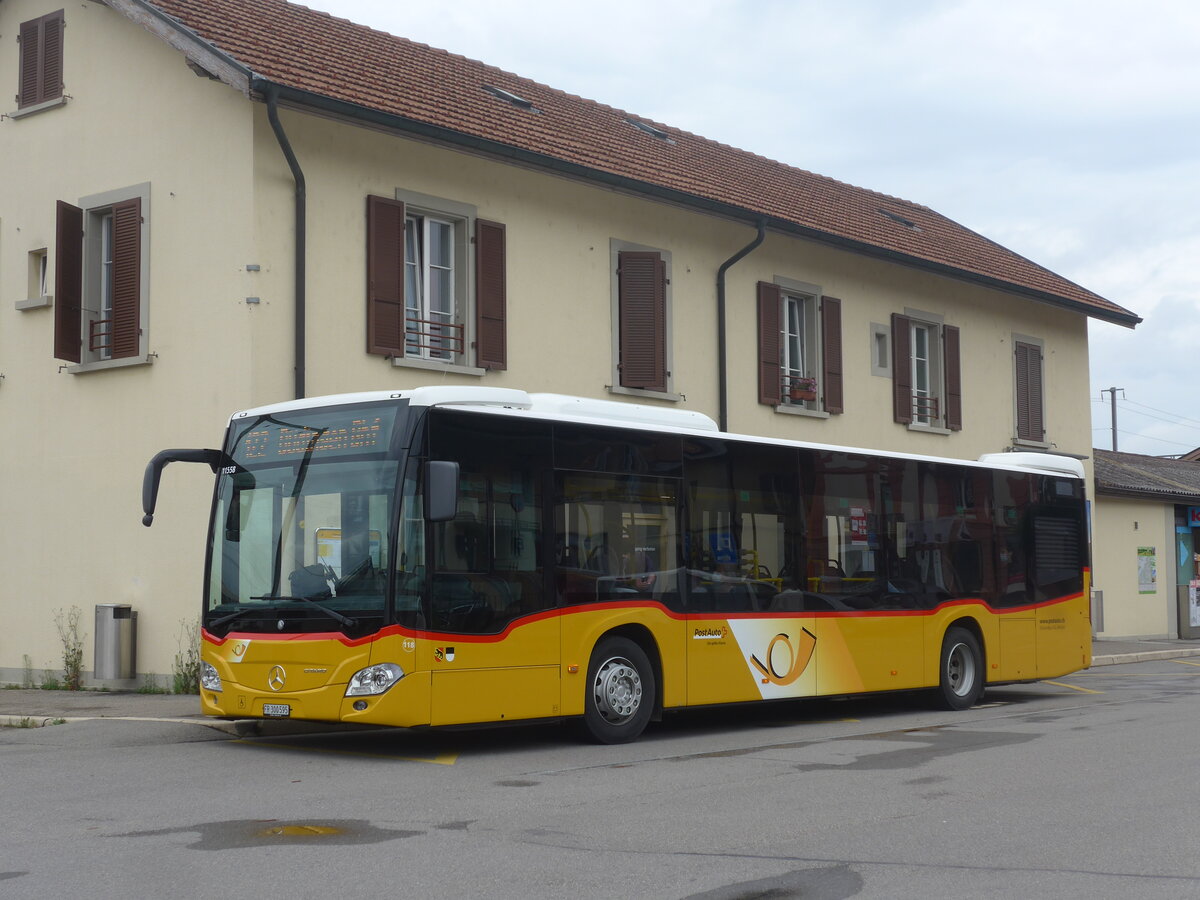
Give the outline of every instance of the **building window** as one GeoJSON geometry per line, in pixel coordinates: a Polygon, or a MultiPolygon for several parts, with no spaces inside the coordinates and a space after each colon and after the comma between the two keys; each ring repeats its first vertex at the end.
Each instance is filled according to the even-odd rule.
{"type": "Polygon", "coordinates": [[[870,325],[870,340],[871,372],[873,376],[891,377],[890,354],[890,334],[887,326],[875,323],[870,325]]]}
{"type": "Polygon", "coordinates": [[[421,358],[450,360],[463,353],[465,324],[455,318],[455,223],[431,216],[407,215],[405,226],[405,355],[421,358]]]}
{"type": "Polygon", "coordinates": [[[146,362],[147,356],[148,229],[149,183],[80,199],[79,207],[60,201],[57,212],[55,282],[55,357],[84,366],[114,362],[146,362]]]}
{"type": "Polygon", "coordinates": [[[60,10],[23,23],[19,27],[20,58],[19,67],[18,109],[24,109],[62,97],[63,43],[64,10],[60,10]]]}
{"type": "Polygon", "coordinates": [[[894,384],[894,418],[897,422],[920,428],[958,430],[962,428],[961,370],[959,347],[960,341],[959,328],[942,324],[940,317],[910,312],[892,315],[892,372],[894,384]]]}
{"type": "Polygon", "coordinates": [[[27,296],[29,300],[41,299],[48,296],[48,261],[49,257],[47,248],[41,248],[28,253],[28,285],[27,296]]]}
{"type": "Polygon", "coordinates": [[[911,339],[912,410],[913,424],[928,425],[940,423],[941,414],[939,403],[942,394],[940,382],[940,360],[937,353],[937,325],[913,321],[910,326],[911,339]]]}
{"type": "Polygon", "coordinates": [[[788,402],[815,402],[818,379],[816,364],[818,355],[812,341],[815,333],[817,298],[812,295],[784,293],[782,297],[782,378],[785,389],[784,399],[788,402]]]}
{"type": "Polygon", "coordinates": [[[820,295],[819,289],[760,282],[758,286],[759,401],[764,404],[832,413],[843,413],[841,330],[840,299],[820,295]]]}
{"type": "Polygon", "coordinates": [[[1019,442],[1043,443],[1045,438],[1043,365],[1043,356],[1041,344],[1031,339],[1014,339],[1015,377],[1016,436],[1019,442]]]}
{"type": "Polygon", "coordinates": [[[669,307],[670,263],[669,256],[661,251],[613,241],[611,246],[615,267],[614,285],[615,289],[614,330],[617,336],[615,351],[615,383],[620,389],[666,393],[671,389],[669,330],[669,307]]]}
{"type": "Polygon", "coordinates": [[[397,365],[433,364],[494,369],[506,369],[506,320],[505,226],[476,218],[473,206],[400,191],[400,199],[368,196],[368,352],[392,358],[397,365]]]}

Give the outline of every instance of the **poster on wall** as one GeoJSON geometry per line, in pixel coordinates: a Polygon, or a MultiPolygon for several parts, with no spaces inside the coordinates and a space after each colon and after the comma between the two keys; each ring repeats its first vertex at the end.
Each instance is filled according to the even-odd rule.
{"type": "Polygon", "coordinates": [[[1200,580],[1194,579],[1189,582],[1189,623],[1192,628],[1200,627],[1200,580]]]}
{"type": "Polygon", "coordinates": [[[1156,585],[1157,581],[1156,551],[1155,547],[1139,547],[1137,551],[1139,594],[1151,594],[1156,593],[1157,589],[1156,585]]]}

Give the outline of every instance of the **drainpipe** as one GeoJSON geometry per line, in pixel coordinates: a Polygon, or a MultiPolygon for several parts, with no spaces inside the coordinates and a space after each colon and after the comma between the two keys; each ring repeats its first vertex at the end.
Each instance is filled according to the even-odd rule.
{"type": "Polygon", "coordinates": [[[718,346],[719,388],[719,427],[722,432],[728,431],[727,348],[726,325],[726,291],[725,276],[728,269],[759,246],[765,240],[766,226],[765,218],[757,221],[757,236],[753,241],[723,263],[718,270],[717,283],[718,346]]]}
{"type": "Polygon", "coordinates": [[[306,185],[305,178],[278,116],[278,86],[256,80],[255,89],[264,91],[267,100],[268,118],[277,140],[291,170],[295,185],[294,261],[295,269],[294,385],[295,399],[303,399],[305,394],[306,355],[305,351],[306,297],[305,265],[306,261],[306,185]]]}

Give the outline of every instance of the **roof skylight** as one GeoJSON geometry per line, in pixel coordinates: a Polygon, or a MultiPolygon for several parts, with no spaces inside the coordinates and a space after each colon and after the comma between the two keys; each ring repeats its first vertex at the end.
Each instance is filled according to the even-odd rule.
{"type": "Polygon", "coordinates": [[[676,143],[666,132],[648,123],[631,118],[626,120],[627,123],[647,134],[671,144],[676,143]]]}
{"type": "Polygon", "coordinates": [[[519,108],[534,112],[542,112],[534,106],[533,102],[525,98],[503,89],[489,85],[484,85],[483,90],[495,97],[503,100],[519,108]]]}
{"type": "Polygon", "coordinates": [[[920,232],[923,230],[916,223],[896,213],[883,209],[879,209],[880,214],[888,219],[914,231],[920,232]]]}

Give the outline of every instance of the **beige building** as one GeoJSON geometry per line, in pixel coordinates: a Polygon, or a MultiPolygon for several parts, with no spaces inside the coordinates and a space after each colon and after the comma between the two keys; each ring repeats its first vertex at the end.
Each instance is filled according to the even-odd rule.
{"type": "Polygon", "coordinates": [[[1099,637],[1200,638],[1200,463],[1192,459],[1170,459],[1098,449],[1094,450],[1095,528],[1093,539],[1093,627],[1099,637]]]}
{"type": "Polygon", "coordinates": [[[140,483],[146,460],[165,447],[216,446],[231,410],[302,396],[447,383],[547,390],[704,412],[729,430],[959,458],[1016,448],[1090,455],[1087,319],[1136,325],[1137,316],[918,204],[838,183],[463,59],[277,0],[110,0],[61,6],[53,0],[0,0],[0,72],[17,94],[0,127],[0,341],[0,409],[26,436],[3,444],[6,587],[0,597],[0,680],[17,681],[62,663],[55,612],[82,609],[86,670],[92,670],[92,611],[97,604],[130,604],[138,613],[137,673],[168,675],[185,625],[198,619],[210,477],[202,467],[173,467],[166,473],[155,529],[140,526],[140,483]]]}

